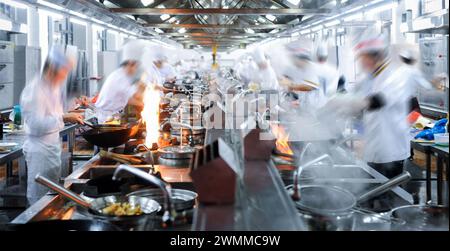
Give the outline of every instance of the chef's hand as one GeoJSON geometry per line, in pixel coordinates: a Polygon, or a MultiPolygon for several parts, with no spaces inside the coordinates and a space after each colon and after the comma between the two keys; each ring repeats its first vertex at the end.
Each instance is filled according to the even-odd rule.
{"type": "Polygon", "coordinates": [[[63,115],[63,121],[66,122],[73,123],[84,124],[84,115],[79,113],[68,113],[63,115]]]}

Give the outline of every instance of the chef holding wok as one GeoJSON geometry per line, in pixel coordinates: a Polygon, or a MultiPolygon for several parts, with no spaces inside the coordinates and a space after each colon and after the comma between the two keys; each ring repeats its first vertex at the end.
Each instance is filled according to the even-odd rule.
{"type": "Polygon", "coordinates": [[[95,106],[98,123],[103,123],[114,120],[117,115],[122,112],[127,105],[136,106],[138,109],[143,107],[143,95],[145,88],[145,84],[141,79],[146,78],[141,64],[142,54],[146,45],[145,41],[135,40],[124,45],[122,52],[122,58],[120,67],[110,74],[103,85],[98,96],[95,106]]]}

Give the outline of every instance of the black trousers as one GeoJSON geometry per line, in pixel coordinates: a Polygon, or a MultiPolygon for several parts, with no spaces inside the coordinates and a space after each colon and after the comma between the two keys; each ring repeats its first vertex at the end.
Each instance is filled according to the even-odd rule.
{"type": "Polygon", "coordinates": [[[368,165],[373,168],[380,173],[385,176],[389,179],[401,174],[403,172],[404,160],[399,160],[401,161],[397,161],[385,163],[373,163],[369,162],[368,165]]]}
{"type": "MultiPolygon", "coordinates": [[[[389,179],[399,175],[403,172],[404,160],[400,160],[402,161],[397,161],[385,163],[368,163],[368,165],[389,179]]],[[[388,211],[394,207],[395,207],[394,201],[392,196],[388,193],[384,193],[364,203],[363,202],[363,206],[368,208],[374,211],[380,212],[384,212],[388,211]]]]}

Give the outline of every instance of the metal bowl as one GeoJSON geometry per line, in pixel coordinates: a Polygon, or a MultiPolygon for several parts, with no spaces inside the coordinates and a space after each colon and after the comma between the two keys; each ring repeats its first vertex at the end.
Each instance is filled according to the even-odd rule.
{"type": "MultiPolygon", "coordinates": [[[[182,211],[193,208],[196,204],[198,195],[194,192],[189,190],[181,189],[171,189],[172,197],[171,197],[174,207],[176,211],[182,211]]],[[[152,199],[158,202],[158,203],[163,204],[164,200],[164,195],[160,189],[146,189],[130,193],[129,195],[132,196],[147,197],[152,199]]]]}

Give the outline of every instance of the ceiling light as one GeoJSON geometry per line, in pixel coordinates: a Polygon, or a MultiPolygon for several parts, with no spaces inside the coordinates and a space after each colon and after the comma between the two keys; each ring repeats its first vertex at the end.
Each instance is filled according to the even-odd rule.
{"type": "Polygon", "coordinates": [[[266,22],[267,21],[263,18],[261,17],[260,16],[257,20],[262,23],[266,22]]]}
{"type": "Polygon", "coordinates": [[[151,4],[154,3],[154,0],[141,0],[141,3],[146,7],[151,4]]]}
{"type": "Polygon", "coordinates": [[[273,33],[278,33],[279,31],[279,29],[275,29],[271,31],[268,33],[275,34],[273,33]]]}
{"type": "Polygon", "coordinates": [[[310,29],[314,32],[324,29],[323,28],[323,26],[321,25],[319,25],[310,29]]]}
{"type": "Polygon", "coordinates": [[[351,15],[348,16],[344,18],[344,21],[350,21],[358,19],[361,19],[363,17],[362,13],[358,12],[360,13],[358,13],[351,15]]]}
{"type": "Polygon", "coordinates": [[[273,15],[272,15],[269,14],[265,16],[266,18],[272,22],[276,20],[276,17],[273,15]]]}
{"type": "Polygon", "coordinates": [[[294,5],[298,5],[299,4],[301,0],[288,0],[288,2],[294,5]]]}
{"type": "Polygon", "coordinates": [[[246,33],[254,34],[255,32],[253,29],[247,28],[245,30],[246,33]]]}
{"type": "Polygon", "coordinates": [[[161,20],[165,21],[166,20],[170,18],[170,15],[166,14],[164,14],[160,16],[161,20]]]}
{"type": "Polygon", "coordinates": [[[310,33],[310,30],[303,30],[299,32],[301,33],[300,34],[304,35],[305,34],[310,33]]]}
{"type": "Polygon", "coordinates": [[[204,19],[206,20],[210,17],[208,15],[204,15],[203,18],[204,19]]]}
{"type": "Polygon", "coordinates": [[[153,29],[158,33],[164,33],[164,31],[158,28],[153,29]]]}
{"type": "Polygon", "coordinates": [[[329,27],[334,26],[339,24],[341,22],[338,20],[333,20],[335,21],[330,21],[330,22],[323,24],[327,27],[329,27]]]}
{"type": "Polygon", "coordinates": [[[180,33],[185,33],[186,31],[186,29],[184,28],[182,28],[177,31],[180,33]]]}

